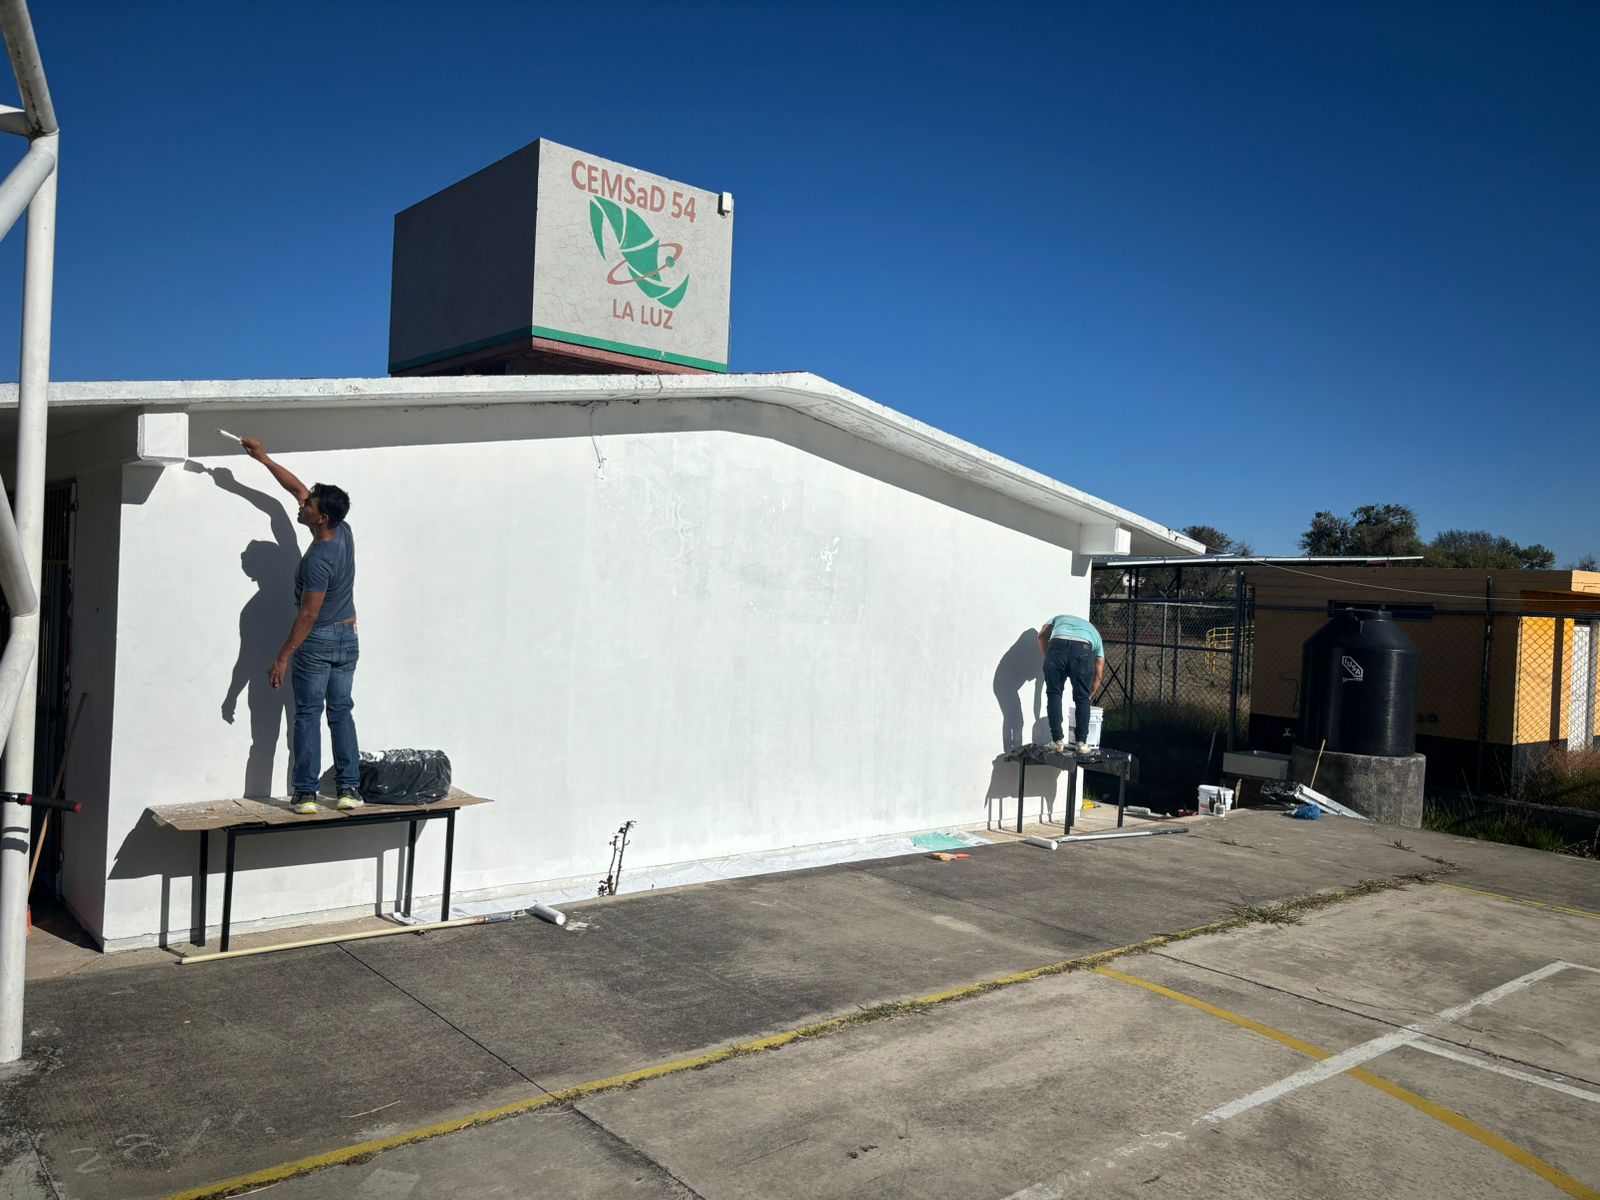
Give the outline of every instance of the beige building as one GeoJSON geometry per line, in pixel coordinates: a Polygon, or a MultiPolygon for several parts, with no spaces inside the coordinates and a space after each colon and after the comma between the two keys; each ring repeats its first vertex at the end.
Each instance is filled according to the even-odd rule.
{"type": "Polygon", "coordinates": [[[1294,572],[1263,566],[1247,569],[1255,604],[1251,681],[1250,743],[1257,749],[1286,750],[1299,720],[1301,644],[1322,625],[1333,607],[1387,607],[1421,652],[1417,748],[1429,757],[1429,787],[1500,790],[1551,748],[1578,749],[1594,745],[1600,732],[1596,701],[1596,667],[1600,657],[1600,572],[1560,570],[1488,570],[1386,567],[1294,572]]]}

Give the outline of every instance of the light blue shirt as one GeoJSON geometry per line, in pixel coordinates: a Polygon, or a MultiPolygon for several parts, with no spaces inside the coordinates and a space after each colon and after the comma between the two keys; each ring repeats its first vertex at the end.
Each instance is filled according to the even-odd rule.
{"type": "Polygon", "coordinates": [[[1090,643],[1096,657],[1101,659],[1105,657],[1102,638],[1096,627],[1086,620],[1069,615],[1063,614],[1050,618],[1048,624],[1052,625],[1051,640],[1064,639],[1072,639],[1090,643]]]}

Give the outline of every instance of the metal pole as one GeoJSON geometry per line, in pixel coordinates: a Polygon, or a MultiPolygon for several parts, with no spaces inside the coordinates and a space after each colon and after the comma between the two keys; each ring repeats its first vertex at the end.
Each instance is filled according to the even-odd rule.
{"type": "Polygon", "coordinates": [[[1493,576],[1485,576],[1485,600],[1480,687],[1478,732],[1476,756],[1475,787],[1479,794],[1483,793],[1485,759],[1488,736],[1488,718],[1491,676],[1493,625],[1492,596],[1493,576]]]}
{"type": "Polygon", "coordinates": [[[1140,575],[1139,568],[1135,567],[1132,571],[1130,598],[1130,631],[1128,636],[1127,659],[1127,678],[1124,689],[1128,702],[1127,727],[1131,732],[1136,726],[1137,703],[1136,696],[1136,677],[1140,575]]]}
{"type": "Polygon", "coordinates": [[[1025,775],[1027,762],[1025,757],[1019,761],[1019,776],[1018,795],[1019,810],[1017,820],[1017,831],[1020,835],[1023,830],[1023,808],[1025,800],[1025,775]]]}
{"type": "Polygon", "coordinates": [[[1157,693],[1158,700],[1165,698],[1166,692],[1166,651],[1168,631],[1168,617],[1170,601],[1164,601],[1162,605],[1162,617],[1161,648],[1158,660],[1158,670],[1157,693]]]}
{"type": "Polygon", "coordinates": [[[1234,626],[1230,679],[1229,721],[1226,747],[1231,753],[1236,747],[1236,732],[1238,721],[1244,616],[1244,577],[1242,572],[1235,571],[1234,626]]]}
{"type": "MultiPolygon", "coordinates": [[[[18,417],[18,461],[15,488],[16,524],[30,580],[39,581],[41,569],[56,209],[57,175],[53,170],[39,187],[28,207],[25,253],[18,417]]],[[[27,908],[27,879],[31,837],[31,812],[21,805],[5,804],[0,845],[0,1062],[16,1061],[22,1054],[27,908]]],[[[33,792],[37,655],[26,669],[7,744],[3,776],[5,791],[33,792]]],[[[37,645],[40,616],[38,609],[12,619],[11,636],[24,636],[37,645]]],[[[35,147],[45,145],[55,162],[60,157],[54,132],[35,138],[35,147]]],[[[31,94],[18,69],[25,100],[31,94]]],[[[5,27],[10,44],[12,31],[9,21],[5,27]]]]}
{"type": "MultiPolygon", "coordinates": [[[[0,189],[5,209],[27,196],[15,485],[15,525],[29,582],[37,599],[41,567],[59,137],[56,118],[26,0],[0,0],[0,24],[22,101],[31,148],[0,189]]],[[[22,1050],[28,878],[31,835],[31,810],[8,802],[0,815],[0,1063],[18,1060],[22,1050]]],[[[36,662],[40,617],[36,601],[29,612],[14,608],[10,632],[20,651],[3,665],[21,673],[10,724],[0,788],[15,793],[32,793],[36,702],[36,662]]],[[[19,132],[14,115],[7,123],[8,132],[19,132]]]]}
{"type": "Polygon", "coordinates": [[[1178,566],[1175,573],[1177,599],[1180,603],[1178,618],[1175,624],[1173,634],[1173,660],[1171,678],[1170,702],[1175,705],[1179,698],[1179,674],[1182,663],[1181,646],[1184,623],[1184,609],[1181,603],[1184,597],[1183,586],[1183,566],[1178,566]]]}
{"type": "Polygon", "coordinates": [[[58,132],[56,116],[26,0],[0,0],[0,22],[25,111],[31,119],[33,130],[39,134],[53,135],[58,132]]]}
{"type": "Polygon", "coordinates": [[[0,238],[4,237],[30,204],[37,191],[52,174],[56,165],[54,150],[54,136],[37,138],[21,160],[0,185],[0,238]]]}

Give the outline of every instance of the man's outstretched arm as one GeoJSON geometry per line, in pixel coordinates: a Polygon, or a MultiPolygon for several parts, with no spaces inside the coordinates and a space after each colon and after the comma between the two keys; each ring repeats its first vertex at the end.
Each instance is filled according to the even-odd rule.
{"type": "Polygon", "coordinates": [[[309,489],[287,468],[275,462],[266,452],[258,439],[249,436],[241,438],[241,445],[248,454],[267,468],[278,482],[295,498],[298,504],[303,504],[309,494],[309,489]]]}

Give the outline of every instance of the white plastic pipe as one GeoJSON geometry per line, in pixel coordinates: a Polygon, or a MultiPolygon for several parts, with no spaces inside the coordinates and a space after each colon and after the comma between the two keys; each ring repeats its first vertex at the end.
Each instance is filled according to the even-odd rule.
{"type": "Polygon", "coordinates": [[[38,597],[27,569],[27,562],[11,511],[6,505],[0,503],[0,589],[13,616],[33,613],[38,607],[38,597]]]}
{"type": "MultiPolygon", "coordinates": [[[[9,743],[9,734],[17,709],[35,662],[38,636],[38,618],[35,613],[29,621],[18,619],[12,621],[9,639],[0,660],[0,735],[9,743]]],[[[5,789],[26,791],[31,789],[12,789],[8,782],[5,789]]]]}
{"type": "MultiPolygon", "coordinates": [[[[15,494],[16,526],[29,575],[37,593],[42,554],[57,185],[53,169],[38,187],[29,206],[25,246],[15,494]]],[[[4,804],[0,835],[0,1063],[18,1060],[23,1047],[27,901],[32,812],[26,805],[4,804]]],[[[29,49],[36,68],[38,55],[22,0],[0,0],[0,17],[30,112],[40,118],[34,96],[42,95],[50,133],[36,138],[29,155],[40,149],[54,167],[60,152],[41,68],[25,82],[29,49]],[[19,56],[16,26],[19,12],[28,36],[19,56]]],[[[2,790],[15,793],[33,793],[37,655],[30,651],[6,744],[2,790]]],[[[40,615],[36,610],[12,618],[11,637],[25,637],[37,645],[40,615]]]]}
{"type": "Polygon", "coordinates": [[[0,185],[0,238],[4,237],[31,203],[46,179],[51,178],[57,164],[52,145],[43,144],[54,142],[54,138],[39,138],[0,185]]]}
{"type": "Polygon", "coordinates": [[[1024,839],[1025,843],[1047,849],[1052,850],[1057,849],[1058,842],[1054,839],[1036,836],[1029,836],[1024,839]]]}
{"type": "Polygon", "coordinates": [[[24,108],[31,119],[34,134],[49,136],[58,133],[57,119],[26,0],[0,0],[0,23],[24,108]]]}

